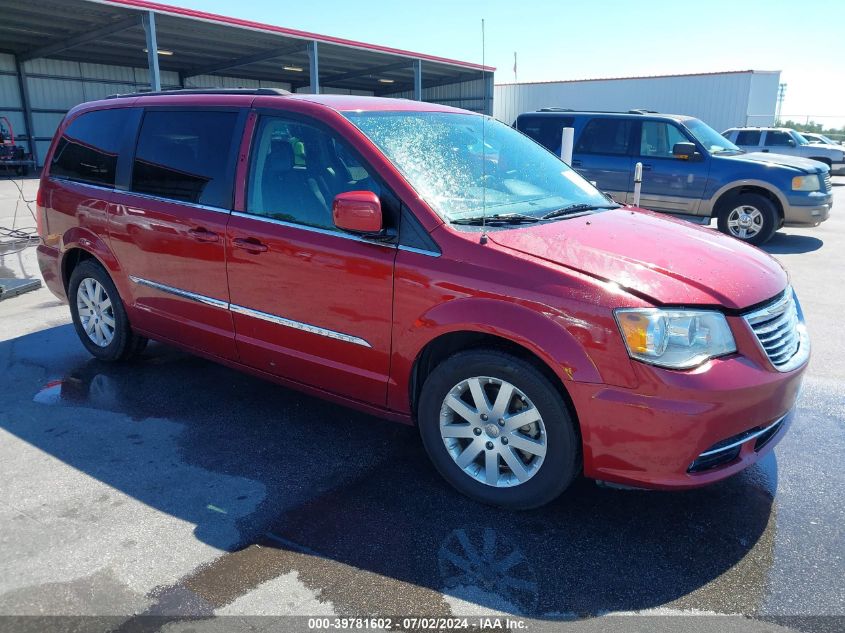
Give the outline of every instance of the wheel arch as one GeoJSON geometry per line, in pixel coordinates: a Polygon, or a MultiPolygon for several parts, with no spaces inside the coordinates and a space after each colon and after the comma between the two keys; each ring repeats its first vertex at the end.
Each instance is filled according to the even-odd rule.
{"type": "Polygon", "coordinates": [[[730,203],[730,201],[741,195],[750,193],[754,194],[761,195],[771,201],[774,205],[780,221],[784,221],[784,210],[787,205],[787,201],[780,192],[773,188],[769,185],[760,181],[742,181],[727,185],[717,192],[714,196],[714,202],[711,211],[712,216],[717,217],[722,210],[730,203]]]}
{"type": "Polygon", "coordinates": [[[74,269],[83,261],[92,259],[101,265],[111,277],[120,292],[122,279],[116,273],[120,272],[119,263],[107,245],[101,237],[89,231],[79,227],[74,227],[66,232],[62,238],[62,254],[60,267],[62,282],[67,293],[70,278],[74,269]]]}
{"type": "Polygon", "coordinates": [[[413,419],[416,423],[417,408],[425,380],[436,367],[452,356],[460,352],[475,350],[492,350],[507,353],[529,364],[539,371],[552,385],[561,397],[572,419],[580,444],[582,440],[582,433],[576,408],[569,392],[561,378],[544,359],[527,347],[506,337],[476,330],[460,329],[441,334],[427,343],[415,359],[409,383],[409,395],[413,419]]]}
{"type": "Polygon", "coordinates": [[[812,156],[814,157],[809,157],[810,160],[813,160],[821,162],[825,164],[830,168],[832,167],[832,160],[828,157],[818,157],[812,156]]]}

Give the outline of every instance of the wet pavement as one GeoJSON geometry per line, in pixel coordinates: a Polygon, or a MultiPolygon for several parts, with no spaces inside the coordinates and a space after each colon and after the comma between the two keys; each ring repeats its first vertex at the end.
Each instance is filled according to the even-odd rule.
{"type": "MultiPolygon", "coordinates": [[[[845,619],[845,458],[845,375],[840,361],[845,344],[832,325],[832,310],[845,304],[842,287],[816,294],[819,274],[844,260],[845,222],[837,217],[818,229],[779,235],[772,249],[792,272],[817,350],[792,428],[774,452],[740,475],[702,490],[671,493],[607,489],[582,479],[549,507],[529,512],[507,512],[476,504],[451,491],[429,464],[415,429],[380,420],[273,385],[158,344],[151,344],[140,360],[119,366],[90,359],[56,306],[42,290],[0,304],[0,615],[112,615],[117,630],[215,630],[211,615],[517,615],[539,628],[560,626],[575,619],[601,630],[632,630],[632,612],[648,630],[667,630],[664,616],[689,631],[717,619],[718,630],[841,630],[845,619]],[[701,614],[734,614],[743,618],[701,618],[701,614]],[[807,249],[808,240],[824,241],[824,248],[807,249]],[[24,312],[13,302],[34,301],[24,312]],[[806,258],[830,249],[829,257],[806,258]]],[[[223,630],[279,630],[294,628],[288,620],[228,620],[223,630]]],[[[15,620],[14,630],[24,630],[26,620],[15,620]]],[[[845,210],[845,192],[836,203],[845,210]]]]}

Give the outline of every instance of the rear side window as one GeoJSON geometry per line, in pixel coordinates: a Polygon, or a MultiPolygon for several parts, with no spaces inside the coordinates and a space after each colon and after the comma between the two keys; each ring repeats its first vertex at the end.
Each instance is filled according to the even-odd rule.
{"type": "Polygon", "coordinates": [[[132,170],[132,191],[180,201],[222,208],[231,208],[234,165],[231,158],[238,120],[238,113],[227,111],[150,110],[145,113],[139,137],[132,170]]]}
{"type": "Polygon", "coordinates": [[[519,122],[518,129],[522,132],[554,153],[559,154],[561,149],[562,131],[563,127],[572,127],[574,123],[574,117],[563,117],[536,116],[532,117],[522,117],[519,122]]]}
{"type": "Polygon", "coordinates": [[[631,120],[616,118],[597,118],[591,120],[585,127],[575,147],[575,153],[619,155],[625,155],[630,153],[631,120]]]}
{"type": "Polygon", "coordinates": [[[126,128],[137,114],[129,109],[111,109],[87,112],[74,119],[66,129],[59,140],[52,158],[49,170],[52,176],[114,188],[119,152],[124,141],[126,128]]]}
{"type": "Polygon", "coordinates": [[[785,146],[789,145],[789,141],[792,140],[790,135],[781,131],[775,131],[769,130],[766,135],[765,146],[785,146]]]}
{"type": "Polygon", "coordinates": [[[736,145],[749,145],[754,146],[759,145],[761,135],[761,131],[757,130],[744,130],[738,132],[735,142],[736,145]]]}

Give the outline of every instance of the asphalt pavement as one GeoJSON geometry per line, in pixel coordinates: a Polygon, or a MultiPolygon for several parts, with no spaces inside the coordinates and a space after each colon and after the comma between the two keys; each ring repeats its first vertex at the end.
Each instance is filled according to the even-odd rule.
{"type": "MultiPolygon", "coordinates": [[[[511,618],[511,630],[643,630],[836,631],[845,626],[845,459],[845,338],[842,327],[845,304],[845,178],[837,177],[833,217],[819,228],[782,230],[765,248],[788,268],[807,319],[815,350],[793,427],[774,452],[743,473],[705,489],[673,493],[607,489],[582,478],[556,502],[537,511],[513,513],[479,505],[453,492],[430,467],[415,429],[374,418],[291,391],[153,342],[140,360],[116,366],[91,359],[75,336],[67,310],[44,287],[0,303],[0,630],[118,630],[127,631],[308,630],[313,622],[287,616],[465,616],[477,630],[505,630],[480,617],[511,618]]],[[[0,226],[33,226],[25,205],[11,181],[0,180],[0,226]]],[[[34,248],[13,249],[0,249],[0,277],[37,277],[34,248]]],[[[24,197],[33,199],[37,181],[23,181],[24,197]]]]}

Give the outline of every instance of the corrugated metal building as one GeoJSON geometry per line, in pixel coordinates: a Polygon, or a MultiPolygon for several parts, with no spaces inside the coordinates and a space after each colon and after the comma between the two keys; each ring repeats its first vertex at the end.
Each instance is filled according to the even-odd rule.
{"type": "Polygon", "coordinates": [[[732,72],[532,83],[504,84],[496,85],[494,91],[494,117],[510,125],[519,114],[547,107],[569,108],[575,110],[595,110],[626,111],[632,109],[646,109],[660,112],[695,116],[719,131],[738,125],[773,125],[775,117],[780,71],[761,71],[750,70],[732,72]]]}
{"type": "Polygon", "coordinates": [[[493,67],[274,26],[139,0],[0,0],[0,114],[10,118],[18,143],[33,151],[40,165],[55,130],[67,110],[79,103],[118,93],[185,88],[281,88],[295,92],[373,95],[432,101],[492,114],[493,67]]]}

